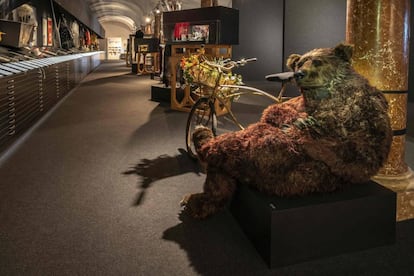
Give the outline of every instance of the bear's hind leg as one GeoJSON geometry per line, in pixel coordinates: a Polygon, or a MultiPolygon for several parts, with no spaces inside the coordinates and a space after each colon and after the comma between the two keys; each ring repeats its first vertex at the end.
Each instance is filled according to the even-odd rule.
{"type": "Polygon", "coordinates": [[[198,155],[200,156],[201,154],[200,150],[202,146],[208,142],[208,141],[214,137],[213,132],[209,128],[202,126],[197,126],[193,134],[193,141],[195,149],[198,155]]]}
{"type": "Polygon", "coordinates": [[[297,165],[296,168],[288,173],[287,174],[285,185],[278,192],[279,194],[286,195],[304,195],[316,192],[331,192],[335,190],[342,185],[339,179],[333,176],[328,167],[323,162],[315,161],[310,161],[312,162],[307,162],[297,165]]]}
{"type": "Polygon", "coordinates": [[[185,196],[183,200],[181,201],[181,205],[185,206],[185,211],[191,216],[195,218],[205,218],[216,213],[224,208],[231,198],[236,188],[236,180],[232,178],[220,171],[213,169],[209,168],[204,186],[204,192],[185,196]]]}

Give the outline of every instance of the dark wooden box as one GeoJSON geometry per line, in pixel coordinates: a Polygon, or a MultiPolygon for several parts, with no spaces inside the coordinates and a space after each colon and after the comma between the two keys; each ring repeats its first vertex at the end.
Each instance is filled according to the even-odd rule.
{"type": "Polygon", "coordinates": [[[246,235],[251,241],[259,253],[271,268],[289,265],[314,259],[391,244],[395,242],[396,212],[396,193],[372,181],[364,184],[351,186],[344,190],[328,194],[318,194],[287,199],[263,194],[244,185],[240,186],[231,203],[230,210],[246,235]]]}

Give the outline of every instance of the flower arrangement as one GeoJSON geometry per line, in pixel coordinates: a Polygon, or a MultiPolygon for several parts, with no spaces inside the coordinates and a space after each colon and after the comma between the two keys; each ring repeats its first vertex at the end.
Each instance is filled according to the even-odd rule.
{"type": "MultiPolygon", "coordinates": [[[[217,85],[239,85],[243,84],[241,76],[230,72],[220,72],[218,68],[210,64],[224,66],[226,62],[221,58],[217,59],[209,60],[201,53],[197,53],[185,56],[181,59],[180,66],[183,71],[183,75],[185,80],[188,84],[200,84],[214,89],[217,85]]],[[[221,93],[225,93],[225,90],[230,91],[232,90],[228,89],[220,89],[221,93]]]]}

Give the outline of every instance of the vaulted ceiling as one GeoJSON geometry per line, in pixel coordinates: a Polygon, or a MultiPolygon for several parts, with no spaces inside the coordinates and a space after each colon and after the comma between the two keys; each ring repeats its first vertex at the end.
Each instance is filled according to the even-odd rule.
{"type": "MultiPolygon", "coordinates": [[[[175,2],[181,3],[182,9],[197,8],[201,5],[201,0],[115,0],[117,1],[109,0],[88,0],[90,7],[96,14],[100,23],[104,26],[110,24],[121,24],[133,31],[140,27],[141,25],[145,25],[145,18],[152,15],[151,14],[156,8],[160,8],[165,11],[167,9],[166,4],[171,4],[175,2]]],[[[222,2],[232,2],[230,1],[226,0],[222,2]]]]}

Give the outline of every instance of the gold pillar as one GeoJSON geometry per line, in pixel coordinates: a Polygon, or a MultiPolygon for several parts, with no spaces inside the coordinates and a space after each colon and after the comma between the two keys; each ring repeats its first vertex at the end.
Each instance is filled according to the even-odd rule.
{"type": "Polygon", "coordinates": [[[389,103],[389,114],[394,134],[390,153],[386,162],[381,170],[374,178],[379,183],[397,192],[397,212],[396,217],[397,221],[414,218],[414,175],[405,162],[405,139],[407,116],[408,83],[409,47],[410,0],[347,0],[347,22],[346,39],[348,43],[354,44],[353,65],[356,71],[365,76],[371,84],[383,92],[389,103]]]}
{"type": "Polygon", "coordinates": [[[161,26],[161,12],[159,11],[154,13],[154,37],[156,38],[160,38],[161,26]]]}
{"type": "Polygon", "coordinates": [[[405,178],[410,176],[411,172],[405,162],[405,140],[407,109],[409,50],[410,0],[366,0],[362,1],[356,0],[347,0],[347,24],[346,41],[354,45],[353,65],[357,72],[365,76],[371,84],[383,92],[389,103],[389,113],[394,133],[393,141],[390,154],[386,163],[380,171],[378,177],[405,178]]]}

